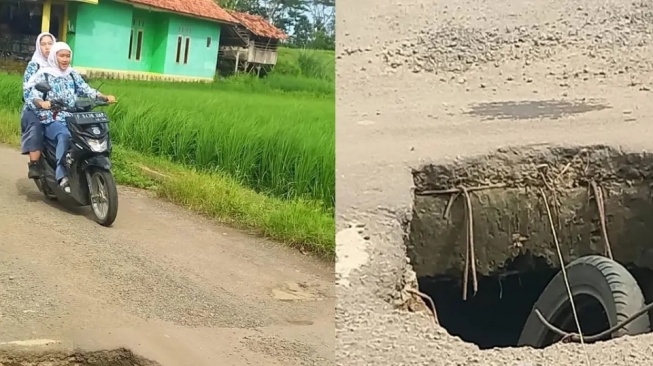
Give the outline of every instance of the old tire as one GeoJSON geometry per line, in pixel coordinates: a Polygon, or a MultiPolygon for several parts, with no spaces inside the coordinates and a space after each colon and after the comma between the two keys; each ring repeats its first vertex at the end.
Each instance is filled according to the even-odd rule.
{"type": "MultiPolygon", "coordinates": [[[[604,329],[586,335],[596,334],[620,323],[644,307],[645,303],[644,297],[640,288],[633,276],[620,264],[606,257],[594,255],[579,258],[569,264],[566,268],[577,310],[582,316],[584,307],[588,312],[590,302],[595,304],[595,308],[602,310],[602,316],[606,318],[604,329]]],[[[538,348],[546,347],[559,339],[539,319],[533,309],[538,309],[547,320],[557,327],[567,331],[577,332],[576,323],[571,315],[569,299],[562,272],[559,272],[548,284],[536,302],[523,328],[518,342],[519,346],[530,346],[538,348]]],[[[649,332],[650,328],[649,317],[645,314],[613,334],[612,338],[624,335],[634,335],[649,332]]]]}

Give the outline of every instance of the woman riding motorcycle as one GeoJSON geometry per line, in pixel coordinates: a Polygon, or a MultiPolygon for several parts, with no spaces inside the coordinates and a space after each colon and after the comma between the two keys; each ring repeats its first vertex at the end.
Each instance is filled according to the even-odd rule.
{"type": "MultiPolygon", "coordinates": [[[[42,174],[42,167],[38,164],[43,147],[44,129],[37,115],[24,104],[21,116],[21,153],[24,155],[29,155],[28,172],[28,177],[31,179],[39,178],[42,174]]],[[[29,93],[29,89],[26,86],[31,77],[41,68],[48,67],[48,63],[47,59],[50,53],[51,48],[57,39],[50,33],[44,32],[37,37],[35,50],[31,60],[27,65],[23,78],[23,101],[25,101],[29,93]]]]}
{"type": "Polygon", "coordinates": [[[70,187],[68,183],[67,170],[65,166],[65,156],[70,144],[70,133],[66,125],[66,118],[71,113],[64,111],[51,111],[52,105],[49,100],[56,100],[62,102],[69,108],[73,108],[77,97],[87,97],[93,99],[103,99],[110,103],[115,103],[115,97],[109,95],[105,96],[88,85],[82,78],[70,65],[72,57],[72,49],[64,42],[56,42],[53,46],[48,57],[48,67],[40,68],[38,72],[31,77],[26,86],[30,89],[26,99],[27,106],[38,115],[45,131],[45,138],[56,144],[55,156],[57,161],[55,176],[59,184],[65,192],[70,193],[70,187]],[[47,100],[45,100],[44,95],[36,89],[35,85],[44,82],[49,84],[51,89],[47,94],[47,100]]]}

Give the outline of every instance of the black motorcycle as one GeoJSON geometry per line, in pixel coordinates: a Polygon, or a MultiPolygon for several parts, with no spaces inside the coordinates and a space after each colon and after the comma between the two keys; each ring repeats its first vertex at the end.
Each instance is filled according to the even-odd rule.
{"type": "MultiPolygon", "coordinates": [[[[66,193],[60,186],[55,178],[55,171],[57,163],[55,156],[56,147],[52,141],[45,140],[45,148],[41,156],[40,164],[43,168],[44,176],[34,180],[38,188],[48,199],[56,200],[58,196],[68,196],[79,206],[91,206],[96,222],[103,226],[111,226],[116,219],[118,208],[118,195],[115,181],[111,172],[111,164],[110,157],[112,148],[108,125],[110,121],[106,113],[92,110],[96,107],[110,104],[103,101],[78,98],[74,108],[70,108],[60,101],[56,100],[50,100],[52,111],[68,111],[72,115],[65,118],[71,137],[69,150],[65,155],[65,164],[68,170],[70,193],[66,193]]],[[[39,83],[34,87],[46,97],[51,88],[49,83],[39,83]]]]}

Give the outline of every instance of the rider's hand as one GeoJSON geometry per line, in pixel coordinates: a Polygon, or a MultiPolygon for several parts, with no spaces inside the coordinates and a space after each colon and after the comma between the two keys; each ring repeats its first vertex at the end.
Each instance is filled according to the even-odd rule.
{"type": "Polygon", "coordinates": [[[49,101],[41,101],[39,104],[40,108],[46,110],[51,109],[51,102],[49,101]]]}
{"type": "Polygon", "coordinates": [[[105,96],[105,97],[108,103],[115,103],[116,101],[116,100],[115,96],[111,95],[109,95],[105,96]]]}

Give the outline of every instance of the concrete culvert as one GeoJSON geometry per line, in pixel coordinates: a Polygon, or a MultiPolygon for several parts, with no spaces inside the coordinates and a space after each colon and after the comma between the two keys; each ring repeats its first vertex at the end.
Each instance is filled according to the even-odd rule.
{"type": "MultiPolygon", "coordinates": [[[[415,189],[414,202],[406,245],[421,291],[433,299],[439,323],[453,335],[484,348],[524,345],[544,347],[561,340],[534,313],[536,307],[548,322],[566,332],[578,332],[558,257],[562,255],[582,331],[587,336],[598,334],[632,316],[653,300],[653,190],[653,154],[624,152],[606,145],[565,147],[537,146],[501,149],[491,154],[441,165],[426,165],[413,171],[415,189]]],[[[606,338],[650,332],[650,314],[644,314],[606,338]]]]}
{"type": "Polygon", "coordinates": [[[0,366],[162,366],[157,362],[146,359],[133,353],[129,350],[124,348],[119,349],[95,351],[76,351],[68,352],[60,350],[52,351],[54,350],[11,349],[0,350],[0,366]]]}

